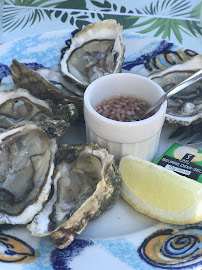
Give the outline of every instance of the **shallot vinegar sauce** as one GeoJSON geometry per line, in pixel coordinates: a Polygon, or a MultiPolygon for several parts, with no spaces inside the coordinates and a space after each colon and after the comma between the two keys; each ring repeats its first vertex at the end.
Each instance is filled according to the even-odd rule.
{"type": "MultiPolygon", "coordinates": [[[[104,100],[97,104],[95,108],[96,112],[107,118],[111,119],[112,120],[124,122],[130,122],[137,121],[143,114],[151,105],[146,101],[141,98],[139,98],[135,96],[120,95],[118,96],[114,96],[104,100]]],[[[150,114],[148,117],[151,116],[150,114]]]]}

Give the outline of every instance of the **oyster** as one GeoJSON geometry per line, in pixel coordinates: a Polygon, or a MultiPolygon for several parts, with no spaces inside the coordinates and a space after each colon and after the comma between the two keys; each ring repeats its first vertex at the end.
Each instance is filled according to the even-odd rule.
{"type": "Polygon", "coordinates": [[[0,91],[0,131],[4,131],[9,128],[21,124],[25,124],[28,122],[34,122],[39,124],[44,127],[46,134],[50,137],[61,137],[65,132],[70,125],[67,119],[57,119],[57,116],[53,115],[52,110],[47,102],[36,98],[29,93],[26,89],[20,88],[16,90],[0,91]]]}
{"type": "MultiPolygon", "coordinates": [[[[202,118],[202,84],[200,80],[196,82],[175,95],[168,99],[168,105],[166,115],[166,119],[168,123],[180,125],[189,125],[195,122],[200,122],[202,118]]],[[[202,69],[202,55],[198,55],[189,60],[181,64],[178,64],[160,72],[151,75],[148,77],[157,83],[166,91],[172,87],[176,85],[192,75],[199,70],[202,69]]]]}
{"type": "Polygon", "coordinates": [[[78,114],[78,110],[82,115],[83,111],[83,101],[81,98],[67,95],[61,91],[58,87],[51,83],[43,76],[27,67],[23,64],[14,59],[13,60],[10,66],[11,74],[14,82],[17,87],[27,89],[30,93],[32,95],[39,99],[44,100],[50,104],[52,109],[53,115],[58,116],[58,119],[67,119],[69,122],[74,121],[78,114]]]}
{"type": "Polygon", "coordinates": [[[81,233],[83,230],[91,220],[98,217],[115,203],[119,197],[121,185],[121,179],[118,170],[114,164],[113,157],[104,149],[100,149],[98,145],[92,144],[84,146],[71,146],[63,145],[58,151],[56,158],[56,163],[58,164],[53,176],[54,185],[52,193],[52,196],[40,213],[36,215],[32,222],[27,226],[34,236],[44,236],[49,235],[53,243],[59,248],[63,248],[69,245],[74,239],[74,237],[81,233]]]}
{"type": "Polygon", "coordinates": [[[57,148],[55,139],[50,139],[44,134],[39,126],[32,124],[29,124],[17,127],[0,134],[0,224],[26,224],[31,221],[36,214],[42,209],[44,203],[48,198],[51,189],[52,175],[54,168],[54,159],[57,148]]]}
{"type": "Polygon", "coordinates": [[[81,93],[85,91],[85,89],[91,82],[100,77],[109,74],[113,73],[117,73],[121,71],[124,60],[125,47],[122,43],[122,36],[123,30],[121,25],[117,24],[116,20],[109,19],[99,22],[87,25],[84,29],[77,33],[71,40],[71,44],[69,49],[65,53],[62,58],[61,63],[61,69],[62,73],[75,83],[81,86],[81,93]]]}

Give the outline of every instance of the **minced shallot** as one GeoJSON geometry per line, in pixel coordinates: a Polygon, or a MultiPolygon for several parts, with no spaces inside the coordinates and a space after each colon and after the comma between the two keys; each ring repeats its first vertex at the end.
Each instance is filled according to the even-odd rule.
{"type": "Polygon", "coordinates": [[[126,96],[121,95],[119,96],[115,96],[108,99],[106,99],[96,105],[95,109],[96,111],[97,112],[103,116],[112,120],[124,122],[128,122],[137,121],[150,106],[150,104],[146,101],[142,99],[135,96],[126,96]]]}

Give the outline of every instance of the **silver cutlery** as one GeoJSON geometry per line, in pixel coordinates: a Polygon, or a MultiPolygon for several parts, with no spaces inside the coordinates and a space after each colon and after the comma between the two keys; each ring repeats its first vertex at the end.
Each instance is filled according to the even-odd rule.
{"type": "Polygon", "coordinates": [[[195,73],[191,76],[185,80],[180,83],[176,86],[173,87],[169,90],[154,104],[141,116],[139,120],[141,120],[145,118],[145,117],[156,109],[160,107],[161,104],[169,98],[182,90],[195,82],[201,79],[202,79],[202,70],[199,71],[195,73]]]}
{"type": "Polygon", "coordinates": [[[180,142],[183,142],[188,145],[197,144],[202,143],[202,123],[197,123],[199,124],[192,124],[188,126],[183,126],[179,127],[170,135],[169,139],[174,139],[180,142]]]}

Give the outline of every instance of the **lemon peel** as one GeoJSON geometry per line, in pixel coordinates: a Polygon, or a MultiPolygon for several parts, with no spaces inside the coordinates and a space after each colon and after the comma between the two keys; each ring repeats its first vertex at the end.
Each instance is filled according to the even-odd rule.
{"type": "Polygon", "coordinates": [[[163,167],[141,159],[130,156],[126,156],[121,159],[119,167],[123,181],[121,194],[123,198],[137,210],[140,212],[164,222],[175,224],[182,224],[180,225],[197,223],[202,221],[202,184],[186,177],[180,175],[163,167]]]}

